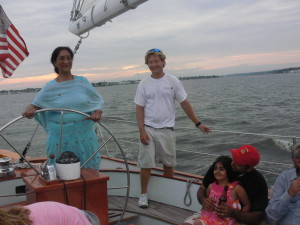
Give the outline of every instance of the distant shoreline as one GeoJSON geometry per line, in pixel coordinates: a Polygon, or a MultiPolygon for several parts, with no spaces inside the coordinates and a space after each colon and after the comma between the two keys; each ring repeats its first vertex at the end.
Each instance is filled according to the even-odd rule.
{"type": "Polygon", "coordinates": [[[294,73],[300,72],[300,67],[294,67],[292,68],[288,68],[275,70],[265,71],[254,72],[246,73],[242,73],[230,74],[224,76],[244,76],[259,75],[276,74],[294,73]]]}
{"type": "MultiPolygon", "coordinates": [[[[181,80],[200,79],[207,79],[225,77],[233,77],[244,76],[261,75],[280,74],[295,73],[300,72],[300,67],[292,67],[294,68],[277,69],[279,70],[262,71],[258,72],[242,73],[230,74],[218,76],[219,75],[206,75],[208,76],[203,75],[185,76],[181,76],[177,77],[181,80]]],[[[123,81],[113,82],[109,82],[105,81],[103,82],[93,83],[91,84],[95,87],[99,87],[110,86],[121,85],[136,84],[140,82],[140,80],[125,80],[123,81]]],[[[41,88],[25,88],[27,89],[15,90],[2,90],[0,91],[0,95],[20,94],[25,93],[29,93],[36,92],[40,91],[41,88]]]]}
{"type": "MultiPolygon", "coordinates": [[[[136,84],[140,82],[140,80],[123,80],[125,81],[111,82],[104,81],[96,83],[92,83],[93,86],[96,87],[114,86],[119,85],[123,85],[136,84]]],[[[42,89],[40,88],[25,88],[27,89],[15,90],[4,90],[0,91],[0,95],[23,94],[24,93],[33,93],[38,92],[42,89]]],[[[194,76],[184,76],[179,77],[180,80],[199,79],[203,79],[218,78],[220,77],[215,75],[211,75],[205,76],[196,75],[194,76]]]]}

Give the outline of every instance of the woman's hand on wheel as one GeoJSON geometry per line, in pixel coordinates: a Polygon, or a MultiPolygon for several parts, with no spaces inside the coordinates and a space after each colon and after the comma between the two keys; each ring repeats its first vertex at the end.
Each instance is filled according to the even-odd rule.
{"type": "Polygon", "coordinates": [[[87,117],[86,119],[94,120],[93,121],[97,122],[101,119],[102,113],[102,111],[100,110],[95,110],[88,119],[87,117]]]}
{"type": "Polygon", "coordinates": [[[31,119],[33,118],[36,111],[36,110],[40,109],[40,108],[34,105],[30,104],[31,105],[28,105],[25,111],[25,112],[22,113],[22,116],[27,118],[31,119]]]}

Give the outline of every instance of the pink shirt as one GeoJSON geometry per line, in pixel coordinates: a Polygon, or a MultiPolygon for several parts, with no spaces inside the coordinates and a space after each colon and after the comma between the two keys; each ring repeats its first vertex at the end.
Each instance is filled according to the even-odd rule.
{"type": "Polygon", "coordinates": [[[60,203],[47,201],[48,202],[40,202],[25,206],[25,208],[29,209],[31,213],[30,212],[29,218],[33,221],[32,225],[55,225],[91,225],[91,224],[82,212],[77,208],[60,203]]]}

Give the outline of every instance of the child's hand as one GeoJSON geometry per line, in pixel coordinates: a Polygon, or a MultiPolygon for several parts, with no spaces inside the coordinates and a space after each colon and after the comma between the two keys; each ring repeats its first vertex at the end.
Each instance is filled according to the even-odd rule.
{"type": "Polygon", "coordinates": [[[204,210],[209,211],[214,211],[215,209],[216,200],[212,198],[206,198],[203,202],[202,206],[204,210]]]}
{"type": "Polygon", "coordinates": [[[222,205],[216,206],[216,214],[220,217],[232,217],[232,212],[233,214],[234,209],[225,204],[220,204],[222,205]]]}

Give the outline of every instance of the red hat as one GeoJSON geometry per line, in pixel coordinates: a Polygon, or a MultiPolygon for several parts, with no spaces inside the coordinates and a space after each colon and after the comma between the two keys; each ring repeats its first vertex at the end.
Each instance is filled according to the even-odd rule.
{"type": "Polygon", "coordinates": [[[254,147],[250,145],[244,145],[236,149],[232,149],[228,151],[231,151],[234,163],[239,164],[237,165],[242,165],[255,166],[259,163],[260,157],[258,150],[254,147]]]}

